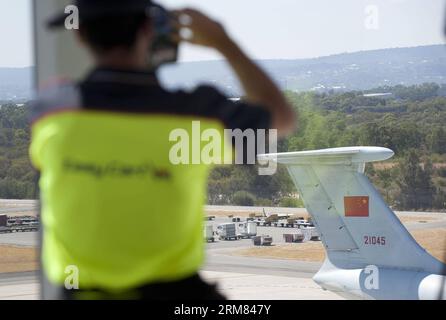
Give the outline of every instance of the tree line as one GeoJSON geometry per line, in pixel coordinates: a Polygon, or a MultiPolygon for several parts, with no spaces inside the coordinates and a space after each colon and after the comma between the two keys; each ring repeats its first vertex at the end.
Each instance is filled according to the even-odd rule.
{"type": "Polygon", "coordinates": [[[7,199],[32,199],[36,198],[37,173],[33,168],[30,162],[28,154],[30,135],[30,130],[28,122],[29,116],[29,108],[25,105],[16,106],[16,104],[8,103],[6,104],[1,104],[0,113],[0,198],[7,199]]]}
{"type": "MultiPolygon", "coordinates": [[[[396,152],[395,159],[382,164],[368,165],[366,173],[389,204],[396,209],[405,210],[444,210],[446,206],[446,100],[442,93],[444,87],[433,84],[424,84],[419,86],[403,87],[405,86],[384,87],[369,91],[335,92],[324,93],[310,92],[297,93],[287,92],[288,98],[295,108],[299,116],[298,128],[294,134],[279,142],[278,152],[286,152],[357,145],[389,147],[396,152]],[[368,94],[377,92],[389,94],[381,97],[368,94]]],[[[291,181],[286,168],[279,166],[277,174],[273,176],[259,176],[257,166],[217,166],[210,174],[208,188],[208,204],[272,206],[297,207],[304,205],[291,181]]],[[[19,199],[29,199],[37,197],[37,173],[30,164],[28,153],[30,137],[30,130],[28,122],[29,111],[28,107],[4,102],[0,109],[0,198],[19,199]]]]}
{"type": "MultiPolygon", "coordinates": [[[[337,93],[325,93],[307,92],[301,93],[287,92],[288,98],[293,104],[299,116],[298,128],[294,134],[279,143],[279,152],[288,152],[348,146],[380,146],[389,148],[395,151],[395,158],[383,164],[368,164],[366,174],[392,207],[401,210],[446,210],[446,99],[442,93],[442,88],[434,83],[408,87],[400,86],[378,88],[374,90],[337,93]],[[391,93],[382,97],[370,96],[372,92],[391,93]]],[[[210,204],[219,204],[288,206],[293,207],[303,205],[285,169],[279,167],[278,173],[272,177],[257,178],[255,168],[235,167],[216,168],[210,178],[209,200],[210,204]]]]}

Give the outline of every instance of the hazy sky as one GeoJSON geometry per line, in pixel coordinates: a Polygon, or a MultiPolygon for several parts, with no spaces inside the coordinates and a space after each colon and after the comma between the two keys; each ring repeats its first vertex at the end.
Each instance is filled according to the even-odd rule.
{"type": "MultiPolygon", "coordinates": [[[[200,8],[222,21],[230,32],[253,57],[261,59],[285,59],[315,57],[337,53],[384,48],[422,45],[443,43],[442,29],[445,16],[445,0],[270,0],[159,0],[159,2],[173,8],[187,5],[200,8]]],[[[28,66],[32,64],[32,49],[30,0],[0,0],[0,67],[13,67],[28,66]]],[[[219,59],[213,51],[193,48],[185,45],[181,52],[182,61],[219,59]]]]}

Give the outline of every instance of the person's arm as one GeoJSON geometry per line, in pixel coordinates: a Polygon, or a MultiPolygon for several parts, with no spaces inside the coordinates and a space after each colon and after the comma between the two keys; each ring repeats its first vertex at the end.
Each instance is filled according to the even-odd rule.
{"type": "Polygon", "coordinates": [[[266,73],[253,62],[227,34],[222,25],[199,12],[191,9],[187,9],[175,12],[180,16],[180,27],[187,27],[192,33],[189,37],[183,40],[193,44],[200,45],[213,48],[217,50],[226,58],[238,77],[245,91],[247,102],[263,106],[269,110],[272,116],[272,128],[278,130],[278,134],[282,137],[291,133],[295,129],[297,118],[293,109],[283,94],[266,73]],[[181,16],[186,16],[188,19],[182,19],[181,16]]]}

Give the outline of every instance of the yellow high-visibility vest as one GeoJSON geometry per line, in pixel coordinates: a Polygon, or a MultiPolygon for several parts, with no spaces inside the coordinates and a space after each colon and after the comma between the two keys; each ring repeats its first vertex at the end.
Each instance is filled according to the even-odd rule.
{"type": "MultiPolygon", "coordinates": [[[[138,115],[105,112],[68,110],[49,115],[35,122],[32,129],[31,160],[41,173],[40,181],[43,234],[42,262],[45,274],[53,284],[62,285],[67,277],[67,267],[74,266],[78,268],[80,288],[87,289],[92,288],[119,289],[130,288],[148,283],[179,280],[195,274],[203,262],[203,242],[202,233],[203,207],[206,197],[206,183],[210,166],[202,164],[194,165],[173,165],[169,160],[170,143],[169,136],[173,130],[180,128],[191,132],[192,118],[161,115],[138,115]]],[[[223,134],[223,126],[219,121],[202,119],[201,124],[202,131],[211,128],[216,129],[223,134]]]]}

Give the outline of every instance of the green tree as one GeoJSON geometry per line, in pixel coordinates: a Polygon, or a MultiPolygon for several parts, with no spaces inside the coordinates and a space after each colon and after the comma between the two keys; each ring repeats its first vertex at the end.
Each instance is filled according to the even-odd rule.
{"type": "Polygon", "coordinates": [[[385,169],[383,170],[379,170],[377,173],[378,179],[379,177],[380,184],[383,190],[385,197],[386,204],[391,202],[390,194],[391,188],[393,182],[393,178],[391,169],[385,169]]]}
{"type": "Polygon", "coordinates": [[[445,210],[446,208],[446,192],[445,192],[442,190],[438,190],[438,191],[434,199],[433,208],[436,209],[445,210]]]}
{"type": "Polygon", "coordinates": [[[426,162],[423,167],[420,163],[420,158],[418,155],[416,150],[411,149],[399,164],[400,176],[397,183],[398,183],[400,190],[400,197],[399,197],[401,209],[427,209],[432,208],[432,206],[436,191],[431,178],[432,170],[432,165],[428,162],[426,162]]]}
{"type": "Polygon", "coordinates": [[[284,197],[280,200],[279,205],[280,207],[291,208],[300,208],[304,207],[303,201],[302,200],[291,197],[284,197]]]}
{"type": "Polygon", "coordinates": [[[430,134],[428,139],[429,143],[429,148],[432,153],[445,154],[446,152],[446,130],[442,127],[444,126],[436,126],[432,131],[432,133],[430,134]]]}
{"type": "Polygon", "coordinates": [[[255,196],[248,192],[244,191],[239,191],[235,193],[233,197],[232,202],[234,205],[243,206],[254,206],[256,200],[255,196]]]}

